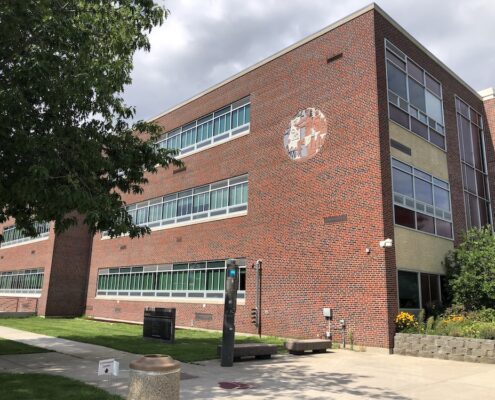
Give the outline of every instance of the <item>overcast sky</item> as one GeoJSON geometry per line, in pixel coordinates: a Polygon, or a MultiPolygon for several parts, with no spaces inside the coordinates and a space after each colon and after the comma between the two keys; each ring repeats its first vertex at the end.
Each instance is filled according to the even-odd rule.
{"type": "MultiPolygon", "coordinates": [[[[127,88],[124,96],[128,104],[136,107],[136,119],[149,119],[184,100],[311,34],[370,3],[365,0],[168,0],[163,4],[172,12],[165,23],[150,34],[151,52],[137,52],[134,60],[133,83],[127,88]]],[[[484,89],[495,85],[495,0],[382,0],[377,2],[385,11],[448,66],[476,90],[484,89]]]]}

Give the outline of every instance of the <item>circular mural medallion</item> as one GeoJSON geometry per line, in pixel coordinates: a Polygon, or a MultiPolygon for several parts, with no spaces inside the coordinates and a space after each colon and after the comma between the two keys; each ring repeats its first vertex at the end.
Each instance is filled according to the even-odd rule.
{"type": "Polygon", "coordinates": [[[324,142],[327,131],[327,124],[326,119],[322,112],[315,108],[307,108],[298,112],[291,121],[289,126],[284,133],[284,145],[289,157],[293,160],[303,160],[311,157],[319,152],[324,142]]]}

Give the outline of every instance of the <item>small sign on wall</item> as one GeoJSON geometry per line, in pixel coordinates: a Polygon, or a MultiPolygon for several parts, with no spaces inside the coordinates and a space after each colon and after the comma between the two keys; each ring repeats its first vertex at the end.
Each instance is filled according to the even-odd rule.
{"type": "Polygon", "coordinates": [[[118,376],[119,372],[119,362],[118,362],[114,359],[104,359],[106,360],[101,360],[99,361],[98,372],[98,376],[105,375],[109,375],[118,376]]]}

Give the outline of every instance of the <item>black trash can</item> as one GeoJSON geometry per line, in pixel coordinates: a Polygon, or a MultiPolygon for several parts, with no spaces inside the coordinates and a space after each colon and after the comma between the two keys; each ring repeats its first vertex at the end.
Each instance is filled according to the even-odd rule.
{"type": "Polygon", "coordinates": [[[173,343],[175,338],[175,332],[176,308],[155,308],[147,307],[144,311],[143,338],[148,338],[161,340],[168,343],[173,343]]]}

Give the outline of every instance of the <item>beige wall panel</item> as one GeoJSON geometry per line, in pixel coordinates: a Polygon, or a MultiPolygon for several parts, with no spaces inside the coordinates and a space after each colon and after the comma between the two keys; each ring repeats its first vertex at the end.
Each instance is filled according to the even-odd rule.
{"type": "Polygon", "coordinates": [[[430,273],[445,274],[445,269],[443,264],[446,253],[453,248],[453,241],[446,239],[426,234],[406,228],[395,226],[395,238],[396,260],[397,269],[405,269],[430,273]]]}
{"type": "Polygon", "coordinates": [[[390,138],[395,140],[412,149],[412,155],[410,156],[392,147],[391,148],[391,156],[406,163],[433,175],[438,178],[448,181],[448,169],[446,153],[414,134],[393,122],[389,120],[389,126],[390,138]]]}

